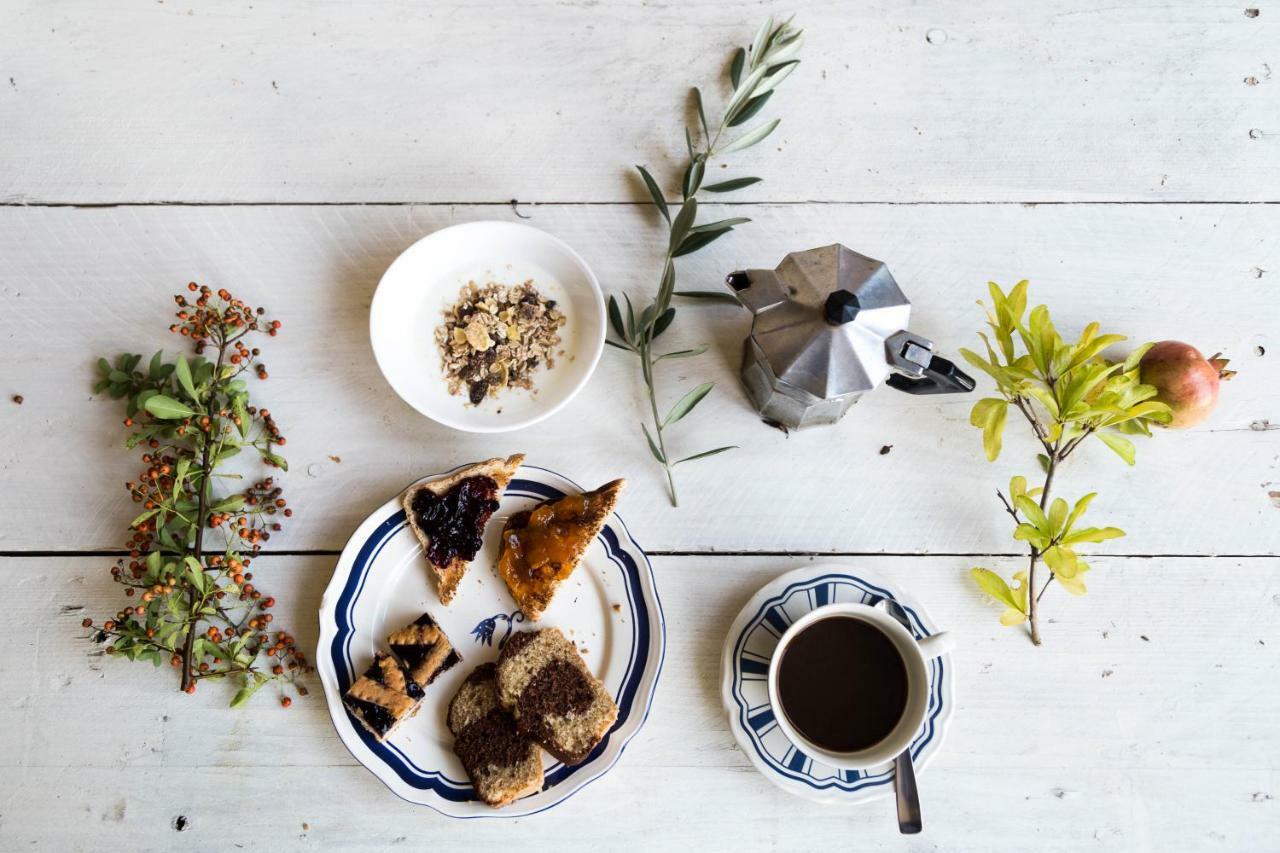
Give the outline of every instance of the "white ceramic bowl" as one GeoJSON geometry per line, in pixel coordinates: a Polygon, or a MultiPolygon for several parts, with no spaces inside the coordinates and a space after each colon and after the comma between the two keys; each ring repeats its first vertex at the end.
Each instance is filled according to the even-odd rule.
{"type": "Polygon", "coordinates": [[[604,301],[597,279],[582,258],[563,241],[533,227],[517,223],[485,221],[447,227],[422,238],[403,252],[384,273],[373,298],[370,314],[370,337],[378,366],[396,393],[417,411],[440,423],[466,432],[493,433],[518,429],[545,419],[567,404],[589,379],[603,351],[606,328],[604,301]],[[567,319],[561,330],[563,356],[556,355],[554,368],[540,367],[534,375],[534,391],[509,388],[473,407],[465,394],[450,395],[433,333],[442,320],[442,312],[457,300],[460,289],[472,280],[481,285],[491,281],[512,286],[531,279],[544,298],[554,300],[567,319]]]}

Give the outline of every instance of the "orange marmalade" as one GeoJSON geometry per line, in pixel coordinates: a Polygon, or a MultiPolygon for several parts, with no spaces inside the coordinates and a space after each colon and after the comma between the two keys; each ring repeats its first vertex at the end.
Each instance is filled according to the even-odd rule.
{"type": "Polygon", "coordinates": [[[582,523],[589,508],[588,495],[570,495],[553,502],[541,504],[533,510],[517,513],[508,520],[503,530],[498,569],[516,599],[547,596],[555,586],[572,572],[577,558],[590,543],[591,528],[582,523]]]}

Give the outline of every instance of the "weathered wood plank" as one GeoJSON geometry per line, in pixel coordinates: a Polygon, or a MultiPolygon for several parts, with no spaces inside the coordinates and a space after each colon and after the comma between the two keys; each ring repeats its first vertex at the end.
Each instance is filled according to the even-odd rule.
{"type": "MultiPolygon", "coordinates": [[[[665,174],[682,149],[682,105],[696,83],[718,104],[723,63],[733,45],[747,42],[768,8],[718,0],[670,5],[620,2],[291,2],[184,7],[168,1],[9,3],[0,12],[7,47],[0,65],[0,202],[230,201],[619,201],[644,197],[627,170],[644,161],[665,174]]],[[[1017,2],[796,3],[797,18],[809,31],[803,64],[769,110],[785,120],[775,140],[738,158],[742,172],[768,178],[743,197],[761,200],[1280,200],[1279,128],[1272,68],[1280,69],[1280,23],[1274,13],[1247,18],[1242,4],[1164,3],[1017,2]]]]}
{"type": "MultiPolygon", "coordinates": [[[[187,698],[150,667],[90,657],[78,623],[86,612],[100,619],[123,602],[100,559],[0,559],[14,597],[0,659],[0,803],[0,845],[6,849],[171,850],[336,848],[367,851],[405,844],[508,851],[516,838],[531,849],[595,850],[629,839],[640,848],[813,850],[835,837],[858,837],[860,846],[900,848],[890,800],[852,810],[813,805],[779,791],[752,770],[727,729],[717,690],[722,638],[738,608],[761,583],[805,561],[787,558],[666,557],[654,561],[669,629],[666,663],[650,720],[611,773],[552,811],[517,823],[454,822],[400,801],[354,762],[336,738],[318,694],[283,711],[265,694],[240,712],[224,708],[229,694],[212,685],[187,698]]],[[[1280,677],[1280,559],[1098,558],[1086,599],[1050,594],[1044,646],[1034,650],[1017,629],[1004,629],[967,580],[963,557],[861,557],[848,562],[912,588],[940,625],[956,633],[959,712],[937,761],[920,774],[927,842],[954,851],[1268,849],[1280,832],[1280,744],[1271,707],[1256,691],[1280,677]]],[[[256,577],[279,598],[278,619],[308,645],[316,640],[314,615],[332,558],[260,559],[256,577]]],[[[994,566],[1008,573],[1019,561],[1002,558],[994,566]]]]}
{"type": "MultiPolygon", "coordinates": [[[[122,483],[137,474],[137,459],[124,451],[119,406],[89,394],[97,354],[171,346],[169,296],[190,278],[233,289],[284,319],[284,333],[266,346],[272,382],[253,388],[283,426],[292,468],[284,482],[299,515],[270,545],[285,549],[339,549],[361,518],[411,480],[473,459],[524,450],[532,461],[589,485],[623,475],[633,480],[620,511],[644,547],[656,550],[770,550],[968,553],[1018,552],[992,491],[1016,473],[1036,473],[1026,425],[1010,424],[1006,455],[990,466],[967,419],[974,397],[911,397],[883,387],[861,401],[842,423],[786,436],[759,423],[737,382],[737,365],[748,318],[731,308],[688,307],[671,331],[673,348],[710,341],[712,351],[661,373],[663,400],[707,378],[719,385],[697,412],[670,431],[678,452],[691,452],[733,442],[742,449],[693,464],[679,473],[685,507],[673,511],[638,428],[643,413],[637,368],[611,349],[585,391],[557,417],[518,433],[494,437],[464,435],[426,421],[396,398],[373,364],[367,337],[367,306],[381,273],[399,251],[421,235],[451,223],[494,216],[493,208],[457,207],[0,209],[0,360],[3,376],[0,514],[21,523],[0,526],[0,550],[117,548],[133,511],[122,483]]],[[[788,250],[840,240],[887,261],[916,305],[912,326],[949,353],[976,343],[986,279],[1033,278],[1032,299],[1048,301],[1065,331],[1097,319],[1139,341],[1176,337],[1231,356],[1240,371],[1208,425],[1139,444],[1139,465],[1131,470],[1101,445],[1080,452],[1058,482],[1064,496],[1098,490],[1095,517],[1131,532],[1105,551],[1136,554],[1279,554],[1280,429],[1275,389],[1280,386],[1280,304],[1274,284],[1280,268],[1280,206],[865,206],[753,207],[756,221],[680,264],[682,287],[715,287],[732,268],[772,265],[788,250]]],[[[626,207],[548,206],[532,208],[533,223],[566,239],[583,253],[610,292],[652,293],[658,237],[646,212],[626,207]]]]}

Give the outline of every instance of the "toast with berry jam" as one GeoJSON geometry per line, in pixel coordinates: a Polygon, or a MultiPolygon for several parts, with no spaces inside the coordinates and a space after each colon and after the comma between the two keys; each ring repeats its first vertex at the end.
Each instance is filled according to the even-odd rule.
{"type": "Polygon", "coordinates": [[[467,568],[481,547],[486,524],[499,505],[499,497],[525,458],[521,453],[504,459],[496,458],[467,466],[441,479],[412,486],[403,494],[402,503],[410,526],[421,545],[428,561],[437,578],[439,599],[446,605],[451,601],[467,568]]]}
{"type": "Polygon", "coordinates": [[[513,514],[507,521],[502,532],[498,568],[512,595],[527,619],[537,622],[549,606],[560,584],[570,576],[614,509],[626,480],[618,479],[587,493],[568,495],[541,503],[533,509],[513,514]]]}

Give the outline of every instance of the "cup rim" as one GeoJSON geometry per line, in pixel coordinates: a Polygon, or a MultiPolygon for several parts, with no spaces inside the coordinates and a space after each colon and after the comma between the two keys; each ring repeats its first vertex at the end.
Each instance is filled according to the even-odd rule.
{"type": "Polygon", "coordinates": [[[767,688],[770,704],[774,709],[774,718],[784,734],[793,745],[826,764],[843,770],[865,770],[888,762],[908,748],[928,713],[928,671],[927,660],[914,635],[884,611],[864,602],[834,602],[813,609],[796,620],[783,632],[770,658],[767,677],[767,688]],[[814,743],[799,732],[788,718],[778,692],[779,664],[785,648],[796,635],[816,621],[841,615],[863,619],[881,630],[892,639],[908,671],[908,682],[913,693],[924,697],[914,718],[914,725],[906,726],[911,708],[910,697],[902,719],[888,735],[866,749],[850,753],[832,752],[814,743]]]}

